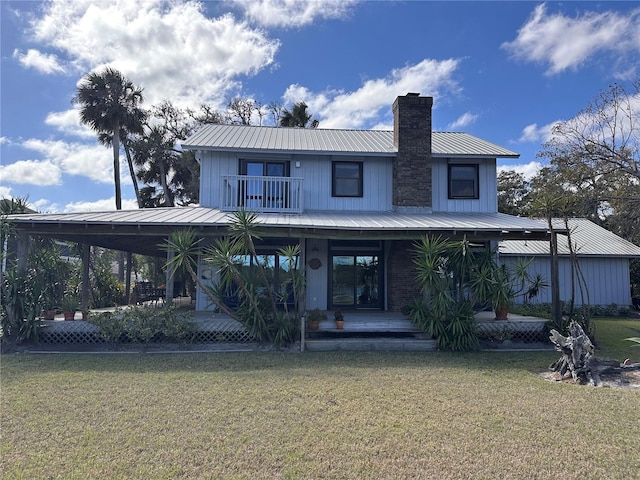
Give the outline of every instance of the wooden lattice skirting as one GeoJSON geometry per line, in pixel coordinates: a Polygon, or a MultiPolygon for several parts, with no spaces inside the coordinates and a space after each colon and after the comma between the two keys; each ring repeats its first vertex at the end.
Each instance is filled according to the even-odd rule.
{"type": "MultiPolygon", "coordinates": [[[[44,322],[39,333],[39,343],[49,345],[73,344],[84,345],[100,344],[106,343],[98,328],[92,324],[85,321],[76,321],[70,322],[57,321],[53,322],[44,322]]],[[[233,320],[218,320],[214,322],[198,322],[191,338],[191,343],[247,343],[255,341],[241,324],[233,320]]],[[[151,339],[149,343],[157,343],[167,341],[160,336],[151,339]]],[[[126,343],[127,339],[123,337],[122,341],[126,343]]]]}

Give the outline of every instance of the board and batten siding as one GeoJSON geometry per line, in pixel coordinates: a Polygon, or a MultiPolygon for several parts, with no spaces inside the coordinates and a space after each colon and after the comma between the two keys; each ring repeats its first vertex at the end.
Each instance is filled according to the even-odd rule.
{"type": "MultiPolygon", "coordinates": [[[[629,266],[629,259],[622,257],[579,257],[579,265],[585,280],[588,293],[588,301],[585,294],[584,304],[607,306],[613,303],[619,306],[629,306],[631,302],[629,266]]],[[[568,301],[571,297],[571,267],[569,258],[561,256],[559,260],[560,292],[561,301],[568,301]]],[[[548,284],[551,284],[550,257],[534,257],[534,261],[528,270],[533,275],[540,273],[548,284]]],[[[551,288],[547,287],[530,303],[551,303],[551,288]]],[[[519,257],[501,255],[501,261],[508,265],[513,265],[519,257]]],[[[576,280],[576,290],[575,299],[576,305],[583,305],[583,300],[576,280]]],[[[524,298],[518,297],[515,302],[522,305],[524,298]]]]}
{"type": "Polygon", "coordinates": [[[496,162],[495,158],[479,159],[460,159],[434,158],[432,162],[432,176],[433,180],[432,191],[432,212],[473,213],[497,213],[497,185],[496,162]],[[453,200],[448,198],[448,167],[449,163],[464,164],[479,164],[479,199],[467,200],[453,200]]]}
{"type": "Polygon", "coordinates": [[[222,182],[221,175],[235,175],[239,174],[239,164],[237,154],[232,152],[221,152],[199,151],[198,156],[200,159],[200,205],[204,207],[213,208],[220,208],[222,182]]]}
{"type": "Polygon", "coordinates": [[[239,175],[240,159],[267,160],[284,160],[290,162],[290,176],[303,178],[303,209],[309,211],[390,211],[392,207],[392,159],[388,157],[328,156],[277,154],[239,154],[235,152],[218,152],[200,151],[201,169],[200,204],[205,207],[220,208],[222,180],[221,175],[239,175]],[[332,161],[363,162],[363,197],[332,197],[332,161]]]}
{"type": "Polygon", "coordinates": [[[302,167],[302,176],[304,180],[304,195],[303,204],[305,210],[328,211],[390,211],[392,207],[392,163],[389,158],[372,157],[333,156],[327,157],[296,156],[296,160],[300,159],[302,167]],[[332,162],[341,162],[363,162],[363,197],[332,197],[332,162]]]}

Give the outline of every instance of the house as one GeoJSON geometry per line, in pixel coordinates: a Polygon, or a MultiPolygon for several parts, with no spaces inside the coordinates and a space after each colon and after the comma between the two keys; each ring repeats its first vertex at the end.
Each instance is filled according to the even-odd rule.
{"type": "MultiPolygon", "coordinates": [[[[432,131],[432,98],[411,93],[397,98],[393,105],[394,131],[335,130],[225,125],[207,125],[184,142],[182,148],[194,150],[201,166],[200,207],[146,209],[131,211],[24,215],[15,218],[17,227],[25,234],[48,235],[59,239],[158,256],[167,255],[159,246],[173,230],[192,227],[206,242],[225,235],[233,212],[242,207],[256,212],[264,238],[258,247],[273,269],[276,284],[287,271],[275,252],[283,245],[300,244],[306,273],[305,309],[358,309],[398,311],[421,293],[416,283],[411,253],[414,242],[426,234],[458,239],[466,237],[477,244],[495,245],[502,240],[549,240],[545,222],[497,213],[496,158],[518,158],[518,153],[465,133],[432,131]]],[[[213,279],[217,273],[210,266],[199,262],[199,278],[213,279]]],[[[200,291],[195,305],[200,311],[211,307],[200,291]]]]}
{"type": "MultiPolygon", "coordinates": [[[[380,309],[397,311],[421,293],[416,285],[410,250],[414,241],[427,233],[459,238],[465,235],[476,242],[486,243],[506,238],[548,238],[545,223],[497,213],[496,158],[502,157],[518,158],[517,153],[465,133],[432,132],[432,98],[409,94],[397,98],[393,105],[394,131],[298,129],[229,125],[208,125],[184,142],[183,148],[194,150],[201,166],[201,206],[226,212],[242,207],[263,213],[259,220],[272,228],[269,240],[262,247],[261,253],[271,256],[275,271],[279,267],[275,249],[289,242],[302,243],[306,265],[307,295],[305,302],[307,309],[380,309]]],[[[204,308],[206,300],[198,298],[198,308],[204,308]]]]}
{"type": "MultiPolygon", "coordinates": [[[[552,219],[554,228],[568,230],[577,261],[577,267],[572,268],[571,254],[567,232],[558,235],[559,271],[560,300],[567,301],[572,298],[572,284],[574,289],[575,304],[606,307],[614,304],[626,308],[632,304],[631,294],[629,260],[633,258],[640,258],[640,248],[609,231],[584,218],[570,218],[566,226],[563,219],[552,219]]],[[[506,240],[499,243],[499,252],[502,263],[512,265],[521,258],[533,261],[527,271],[534,275],[540,273],[545,279],[550,279],[549,242],[534,240],[506,240]]],[[[530,301],[533,303],[551,303],[551,289],[545,289],[537,296],[530,301]]],[[[515,302],[522,303],[525,299],[519,296],[515,302]]]]}

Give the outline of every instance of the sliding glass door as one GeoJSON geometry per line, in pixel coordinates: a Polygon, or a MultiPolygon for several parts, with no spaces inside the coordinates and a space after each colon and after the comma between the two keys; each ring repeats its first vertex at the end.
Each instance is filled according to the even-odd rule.
{"type": "Polygon", "coordinates": [[[380,256],[375,254],[363,255],[355,255],[333,254],[332,259],[331,298],[332,308],[382,308],[380,261],[380,256]]]}

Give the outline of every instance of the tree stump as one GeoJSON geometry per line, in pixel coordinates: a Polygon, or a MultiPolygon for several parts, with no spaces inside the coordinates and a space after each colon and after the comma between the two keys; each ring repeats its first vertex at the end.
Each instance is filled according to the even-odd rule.
{"type": "Polygon", "coordinates": [[[601,359],[595,356],[595,348],[588,336],[576,321],[572,321],[568,327],[569,335],[565,337],[555,330],[551,330],[549,338],[555,346],[556,350],[561,352],[562,356],[556,361],[550,365],[549,369],[559,373],[562,378],[569,372],[574,380],[581,384],[587,384],[598,386],[602,383],[600,377],[603,373],[620,373],[624,370],[633,370],[640,369],[640,363],[619,362],[601,359]]]}

